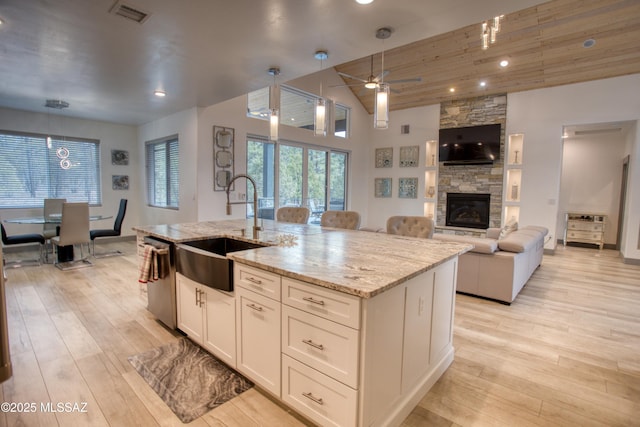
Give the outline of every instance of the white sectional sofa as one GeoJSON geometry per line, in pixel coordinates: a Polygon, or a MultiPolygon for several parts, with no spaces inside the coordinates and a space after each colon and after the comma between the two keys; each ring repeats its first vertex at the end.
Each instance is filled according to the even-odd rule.
{"type": "Polygon", "coordinates": [[[475,248],[459,257],[457,284],[457,291],[496,300],[510,305],[536,269],[541,264],[544,248],[544,239],[548,232],[547,228],[536,226],[525,226],[510,233],[500,239],[501,228],[489,228],[484,238],[438,233],[433,235],[433,239],[471,243],[475,248]]]}

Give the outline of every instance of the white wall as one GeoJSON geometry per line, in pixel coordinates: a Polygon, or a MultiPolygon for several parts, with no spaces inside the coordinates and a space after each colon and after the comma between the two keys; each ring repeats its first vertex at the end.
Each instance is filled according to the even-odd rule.
{"type": "MultiPolygon", "coordinates": [[[[607,215],[608,219],[605,229],[605,243],[615,245],[617,236],[622,167],[625,154],[627,134],[619,132],[603,134],[564,138],[563,160],[559,201],[559,212],[577,212],[600,213],[607,215]]],[[[563,230],[565,225],[563,215],[560,215],[560,220],[557,225],[557,230],[563,230]]]]}
{"type": "MultiPolygon", "coordinates": [[[[640,74],[610,79],[509,94],[507,116],[507,134],[524,133],[522,192],[520,224],[538,224],[549,228],[551,236],[545,247],[555,248],[557,238],[562,235],[563,230],[558,227],[559,215],[560,180],[562,169],[562,126],[621,121],[637,121],[640,117],[640,99],[637,95],[637,89],[640,85],[640,74]]],[[[637,133],[632,142],[632,152],[630,168],[628,203],[625,215],[626,219],[625,230],[626,239],[621,250],[624,257],[640,260],[640,252],[637,248],[638,232],[640,225],[640,185],[634,183],[640,182],[639,142],[637,133]]]]}
{"type": "MultiPolygon", "coordinates": [[[[234,174],[246,173],[246,142],[248,133],[268,137],[269,133],[268,121],[246,117],[247,103],[246,95],[228,101],[201,109],[198,116],[197,188],[198,206],[197,217],[199,221],[215,220],[244,217],[246,211],[240,204],[232,207],[232,216],[225,216],[226,192],[213,190],[213,126],[233,127],[235,135],[234,153],[235,161],[234,174]]],[[[279,138],[281,142],[291,141],[344,150],[350,153],[349,199],[348,204],[350,209],[359,211],[366,222],[367,196],[360,188],[367,182],[369,149],[368,130],[366,126],[369,116],[350,91],[343,87],[329,87],[344,83],[332,68],[323,71],[285,84],[315,94],[319,93],[319,78],[323,81],[323,95],[335,102],[351,107],[351,120],[352,136],[346,139],[329,135],[325,137],[316,137],[308,130],[283,125],[279,126],[279,138]]],[[[239,200],[239,193],[245,193],[245,183],[241,180],[231,194],[231,201],[239,200]]]]}
{"type": "Polygon", "coordinates": [[[168,209],[148,206],[145,188],[141,189],[140,207],[141,211],[138,225],[174,224],[178,223],[193,222],[198,220],[197,168],[198,144],[198,108],[192,108],[144,125],[139,127],[138,138],[138,148],[137,153],[140,160],[137,176],[142,188],[146,182],[145,171],[145,142],[178,134],[179,142],[179,167],[180,171],[179,194],[179,209],[168,209]]]}
{"type": "MultiPolygon", "coordinates": [[[[72,137],[95,139],[100,141],[101,172],[102,188],[102,206],[90,207],[91,214],[116,215],[121,197],[129,199],[127,211],[123,225],[122,235],[132,235],[131,226],[138,224],[140,212],[140,199],[142,201],[141,182],[137,174],[141,160],[139,153],[136,149],[136,140],[137,130],[135,126],[121,125],[96,121],[77,119],[56,114],[37,113],[0,108],[0,129],[21,132],[30,132],[42,134],[53,134],[72,137]],[[129,152],[130,161],[128,166],[117,166],[111,164],[111,149],[125,150],[129,152]],[[111,175],[130,175],[130,190],[112,190],[111,175]]],[[[4,219],[36,215],[42,215],[42,209],[0,209],[0,216],[4,219]]],[[[42,226],[35,225],[12,224],[6,224],[8,233],[19,233],[42,232],[42,226]]],[[[92,228],[113,228],[114,219],[109,219],[90,224],[92,228]]]]}
{"type": "MultiPolygon", "coordinates": [[[[413,215],[420,216],[424,215],[425,173],[426,160],[425,155],[425,142],[438,139],[440,109],[440,105],[433,105],[392,112],[388,129],[373,129],[373,121],[372,116],[366,126],[370,129],[371,137],[370,157],[367,165],[372,174],[366,183],[366,191],[369,199],[368,208],[368,221],[362,225],[376,229],[385,229],[387,218],[394,215],[413,215]],[[418,145],[420,150],[420,159],[418,168],[408,167],[399,167],[399,147],[418,145]],[[399,178],[411,178],[418,177],[418,199],[410,199],[398,198],[399,178]],[[375,148],[393,147],[393,168],[375,168],[375,148]],[[374,198],[374,178],[392,178],[392,198],[374,198]],[[410,134],[401,134],[401,125],[410,125],[410,134]]],[[[389,101],[393,104],[393,93],[389,101]]]]}

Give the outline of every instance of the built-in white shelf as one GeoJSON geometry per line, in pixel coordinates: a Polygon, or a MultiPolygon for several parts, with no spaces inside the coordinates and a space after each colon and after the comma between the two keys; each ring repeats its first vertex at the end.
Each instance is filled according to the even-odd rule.
{"type": "Polygon", "coordinates": [[[424,205],[424,216],[436,219],[436,212],[438,189],[438,141],[434,140],[425,142],[425,170],[424,205]]]}
{"type": "Polygon", "coordinates": [[[522,190],[522,173],[524,138],[524,134],[510,134],[507,138],[505,150],[505,156],[503,186],[503,210],[502,225],[511,220],[519,221],[520,213],[520,206],[522,190]]]}

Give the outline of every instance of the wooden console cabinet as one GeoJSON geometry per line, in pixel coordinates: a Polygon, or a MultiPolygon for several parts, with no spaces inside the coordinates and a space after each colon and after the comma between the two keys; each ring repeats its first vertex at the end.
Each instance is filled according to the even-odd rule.
{"type": "Polygon", "coordinates": [[[565,217],[566,225],[564,240],[564,246],[568,242],[577,242],[598,245],[600,249],[603,249],[604,243],[604,237],[605,227],[607,219],[607,215],[579,212],[568,212],[565,217]]]}

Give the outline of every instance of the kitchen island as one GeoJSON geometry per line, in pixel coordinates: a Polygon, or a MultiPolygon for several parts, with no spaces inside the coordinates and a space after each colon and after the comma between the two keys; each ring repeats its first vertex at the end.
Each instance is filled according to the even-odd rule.
{"type": "MultiPolygon", "coordinates": [[[[471,249],[471,245],[389,235],[385,234],[264,221],[258,241],[266,247],[227,254],[234,263],[234,291],[223,292],[209,288],[176,274],[178,328],[211,352],[255,382],[259,387],[318,424],[352,426],[397,425],[404,419],[453,361],[452,331],[457,257],[471,249]]],[[[250,241],[251,222],[242,220],[134,227],[141,243],[146,235],[177,243],[221,237],[250,241]]]]}

